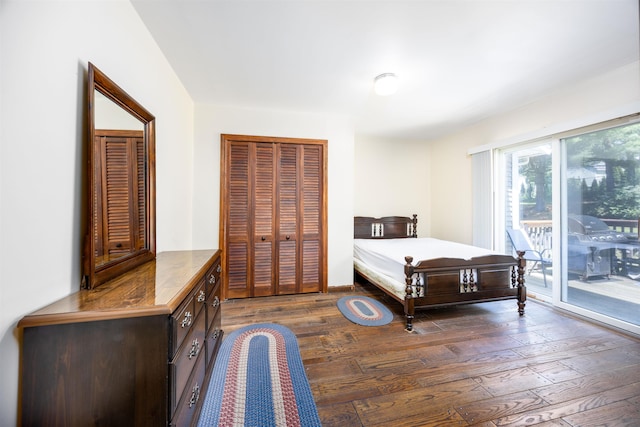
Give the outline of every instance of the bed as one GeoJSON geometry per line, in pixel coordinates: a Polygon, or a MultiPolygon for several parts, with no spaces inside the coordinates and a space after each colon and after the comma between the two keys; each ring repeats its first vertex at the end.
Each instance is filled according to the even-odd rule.
{"type": "Polygon", "coordinates": [[[477,247],[438,239],[417,237],[417,214],[411,217],[395,216],[378,218],[354,216],[354,272],[403,305],[406,318],[406,330],[411,333],[416,309],[429,308],[510,299],[516,299],[518,313],[523,316],[526,300],[524,276],[526,262],[522,257],[525,253],[518,253],[518,258],[477,247]]]}

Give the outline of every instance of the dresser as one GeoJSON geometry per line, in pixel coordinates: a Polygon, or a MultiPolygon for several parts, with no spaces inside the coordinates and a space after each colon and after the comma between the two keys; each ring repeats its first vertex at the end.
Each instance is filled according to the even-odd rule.
{"type": "Polygon", "coordinates": [[[155,259],[91,290],[81,290],[24,317],[17,325],[23,332],[21,374],[21,424],[26,426],[188,426],[196,423],[222,336],[220,301],[221,266],[219,250],[160,252],[155,259]]]}

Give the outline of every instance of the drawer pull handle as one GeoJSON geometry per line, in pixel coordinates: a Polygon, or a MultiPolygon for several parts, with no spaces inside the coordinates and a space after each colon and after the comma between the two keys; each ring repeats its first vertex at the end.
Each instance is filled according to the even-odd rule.
{"type": "Polygon", "coordinates": [[[184,315],[184,319],[182,320],[181,325],[182,328],[189,327],[191,326],[192,320],[192,315],[188,310],[184,315]]]}
{"type": "Polygon", "coordinates": [[[190,399],[189,402],[189,408],[191,408],[198,402],[200,393],[200,388],[198,384],[196,383],[192,390],[192,394],[190,399]]]}
{"type": "Polygon", "coordinates": [[[221,265],[219,264],[216,269],[216,272],[219,273],[221,272],[221,265]]]}
{"type": "Polygon", "coordinates": [[[209,277],[209,283],[211,284],[215,284],[216,282],[216,278],[212,273],[209,277]]]}
{"type": "Polygon", "coordinates": [[[188,354],[188,359],[192,359],[192,358],[197,356],[200,350],[200,344],[197,338],[192,341],[192,345],[191,349],[188,354]]]}
{"type": "Polygon", "coordinates": [[[202,290],[201,289],[197,297],[197,301],[198,303],[202,303],[204,302],[206,298],[205,296],[205,292],[202,290]]]}
{"type": "Polygon", "coordinates": [[[219,306],[220,302],[220,300],[218,296],[215,296],[214,301],[212,303],[212,307],[216,308],[217,307],[219,306]]]}

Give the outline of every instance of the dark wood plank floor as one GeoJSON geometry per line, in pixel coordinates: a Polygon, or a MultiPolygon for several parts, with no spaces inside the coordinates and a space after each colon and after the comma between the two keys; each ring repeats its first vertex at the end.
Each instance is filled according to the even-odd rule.
{"type": "Polygon", "coordinates": [[[296,334],[307,374],[323,426],[625,426],[640,426],[640,339],[573,317],[534,301],[528,300],[525,317],[518,317],[515,301],[493,302],[419,312],[415,322],[415,334],[405,332],[401,306],[371,287],[357,285],[353,293],[369,295],[384,302],[394,313],[394,320],[388,326],[366,327],[353,324],[341,315],[335,302],[347,293],[338,292],[224,301],[222,306],[225,334],[247,324],[269,322],[286,325],[296,334]]]}

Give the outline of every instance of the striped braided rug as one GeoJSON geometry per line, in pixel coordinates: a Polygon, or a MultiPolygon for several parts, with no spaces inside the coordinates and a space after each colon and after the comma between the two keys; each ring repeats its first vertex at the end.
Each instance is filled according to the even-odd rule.
{"type": "Polygon", "coordinates": [[[364,296],[347,296],[340,298],[337,302],[337,306],[340,312],[348,319],[354,323],[364,326],[381,326],[390,323],[393,319],[393,313],[380,302],[372,298],[364,296]]]}
{"type": "Polygon", "coordinates": [[[198,427],[220,426],[305,426],[316,427],[321,425],[300,354],[296,337],[287,327],[274,324],[255,324],[238,329],[227,336],[221,345],[202,410],[198,427]]]}

